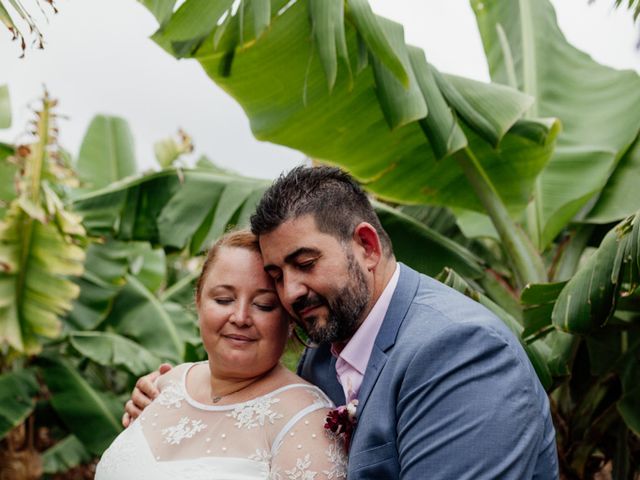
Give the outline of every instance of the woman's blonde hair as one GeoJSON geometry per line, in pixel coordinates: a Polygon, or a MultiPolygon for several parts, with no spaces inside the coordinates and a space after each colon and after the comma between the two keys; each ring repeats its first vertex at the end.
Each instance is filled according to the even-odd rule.
{"type": "Polygon", "coordinates": [[[257,236],[247,229],[241,229],[239,230],[233,230],[225,234],[217,240],[208,252],[196,285],[196,305],[200,302],[204,281],[206,275],[218,256],[221,249],[228,247],[242,248],[256,253],[260,255],[259,245],[257,236]]]}

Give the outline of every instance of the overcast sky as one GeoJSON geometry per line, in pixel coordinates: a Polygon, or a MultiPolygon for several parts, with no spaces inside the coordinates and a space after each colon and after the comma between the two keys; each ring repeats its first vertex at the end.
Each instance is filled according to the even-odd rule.
{"type": "MultiPolygon", "coordinates": [[[[219,164],[249,176],[271,178],[303,161],[302,153],[259,141],[252,137],[246,117],[238,105],[211,81],[194,60],[176,61],[148,39],[158,25],[148,11],[134,0],[57,0],[59,14],[51,17],[42,27],[47,43],[45,51],[29,49],[24,59],[19,59],[18,44],[9,42],[10,34],[0,27],[0,85],[9,84],[14,120],[12,129],[0,130],[0,140],[13,143],[18,141],[29,117],[28,105],[41,95],[43,83],[60,103],[59,111],[69,117],[60,124],[60,143],[76,156],[90,119],[98,112],[121,116],[129,121],[136,143],[136,154],[140,169],[155,168],[153,142],[175,134],[181,127],[193,137],[197,155],[204,154],[219,164]]],[[[430,62],[443,71],[488,81],[488,73],[474,17],[467,0],[369,0],[375,12],[404,24],[407,41],[424,49],[430,62]]],[[[571,43],[590,54],[599,62],[618,68],[632,68],[640,72],[640,53],[635,48],[639,33],[629,12],[611,8],[615,0],[598,0],[590,6],[588,0],[553,0],[561,28],[571,43]]]]}

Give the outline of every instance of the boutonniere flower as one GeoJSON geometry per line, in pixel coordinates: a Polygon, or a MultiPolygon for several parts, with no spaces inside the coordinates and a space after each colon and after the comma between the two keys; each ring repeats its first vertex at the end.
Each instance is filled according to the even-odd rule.
{"type": "Polygon", "coordinates": [[[358,403],[357,399],[351,401],[347,404],[333,409],[328,412],[324,428],[330,431],[337,436],[343,439],[346,451],[348,452],[351,438],[357,422],[356,415],[356,411],[358,403]]]}

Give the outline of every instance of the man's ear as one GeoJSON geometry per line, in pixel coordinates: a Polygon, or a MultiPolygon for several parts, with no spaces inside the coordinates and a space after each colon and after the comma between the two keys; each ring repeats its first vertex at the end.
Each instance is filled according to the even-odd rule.
{"type": "Polygon", "coordinates": [[[366,222],[362,222],[355,227],[353,237],[354,242],[361,247],[362,258],[368,270],[371,271],[377,266],[382,256],[382,248],[380,239],[375,228],[370,224],[366,222]]]}

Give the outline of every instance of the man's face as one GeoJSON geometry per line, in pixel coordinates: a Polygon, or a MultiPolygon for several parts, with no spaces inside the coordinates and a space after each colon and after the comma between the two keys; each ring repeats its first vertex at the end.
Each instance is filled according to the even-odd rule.
{"type": "Polygon", "coordinates": [[[371,300],[371,288],[357,254],[357,244],[352,240],[345,245],[332,235],[320,232],[317,228],[314,218],[309,214],[299,218],[285,222],[272,232],[260,236],[260,244],[266,272],[274,279],[281,302],[291,315],[298,319],[313,342],[344,342],[350,338],[363,320],[363,316],[371,300]]]}

